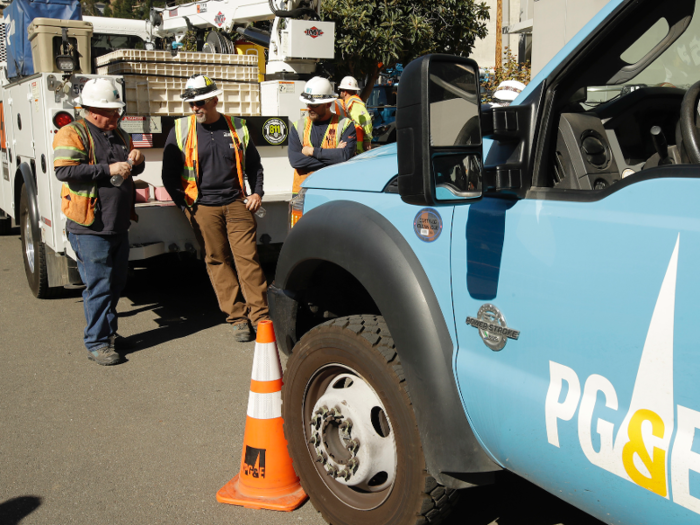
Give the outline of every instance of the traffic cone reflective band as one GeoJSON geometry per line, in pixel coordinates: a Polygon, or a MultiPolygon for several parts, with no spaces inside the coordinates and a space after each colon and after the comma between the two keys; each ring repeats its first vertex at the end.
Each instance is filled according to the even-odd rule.
{"type": "Polygon", "coordinates": [[[292,461],[288,453],[281,414],[281,404],[282,370],[271,321],[261,321],[258,326],[257,333],[240,471],[234,478],[218,491],[216,497],[219,502],[243,506],[248,508],[290,511],[301,505],[307,497],[292,466],[292,461]]]}

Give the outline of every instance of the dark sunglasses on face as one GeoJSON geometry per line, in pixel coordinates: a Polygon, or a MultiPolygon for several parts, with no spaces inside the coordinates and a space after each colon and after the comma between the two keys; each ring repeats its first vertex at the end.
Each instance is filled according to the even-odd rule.
{"type": "Polygon", "coordinates": [[[189,106],[192,107],[196,106],[197,107],[203,107],[207,102],[207,100],[198,100],[200,101],[189,102],[189,106]]]}

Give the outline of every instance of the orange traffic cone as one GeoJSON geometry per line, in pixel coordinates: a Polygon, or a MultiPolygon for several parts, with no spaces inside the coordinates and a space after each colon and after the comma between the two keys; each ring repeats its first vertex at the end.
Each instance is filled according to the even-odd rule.
{"type": "Polygon", "coordinates": [[[257,334],[240,472],[217,492],[216,498],[219,502],[243,506],[248,508],[290,511],[300,506],[307,497],[292,466],[292,461],[288,453],[281,414],[281,400],[282,372],[272,322],[267,320],[259,322],[257,334]]]}

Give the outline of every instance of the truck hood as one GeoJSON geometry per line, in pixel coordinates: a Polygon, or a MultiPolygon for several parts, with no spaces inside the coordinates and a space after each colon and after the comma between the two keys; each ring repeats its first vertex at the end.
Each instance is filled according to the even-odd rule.
{"type": "Polygon", "coordinates": [[[369,151],[359,155],[346,162],[324,168],[310,175],[303,183],[303,188],[373,192],[381,192],[389,181],[398,174],[397,151],[396,144],[390,144],[369,151]]]}

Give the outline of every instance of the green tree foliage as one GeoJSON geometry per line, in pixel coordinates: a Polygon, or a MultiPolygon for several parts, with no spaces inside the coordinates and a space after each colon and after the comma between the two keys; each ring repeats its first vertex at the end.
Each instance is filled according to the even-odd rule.
{"type": "MultiPolygon", "coordinates": [[[[165,7],[165,0],[112,0],[111,3],[107,3],[104,10],[104,17],[145,20],[149,18],[151,7],[165,7]]],[[[92,13],[97,10],[93,6],[97,0],[82,0],[83,14],[90,15],[99,16],[99,12],[92,13]]],[[[177,5],[191,0],[177,0],[177,5]]]]}
{"type": "Polygon", "coordinates": [[[99,11],[95,5],[96,0],[84,0],[81,2],[82,14],[88,16],[99,16],[101,15],[99,11]]]}
{"type": "Polygon", "coordinates": [[[335,58],[330,65],[334,72],[334,80],[338,80],[348,73],[359,79],[367,77],[367,85],[361,96],[365,101],[381,71],[399,64],[406,64],[419,56],[429,53],[448,53],[461,56],[468,56],[472,50],[476,39],[485,37],[487,33],[485,21],[490,18],[488,5],[472,0],[378,0],[324,0],[322,7],[322,16],[324,20],[336,22],[336,41],[335,58]]]}

